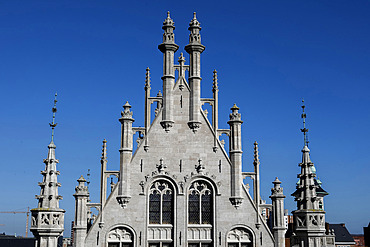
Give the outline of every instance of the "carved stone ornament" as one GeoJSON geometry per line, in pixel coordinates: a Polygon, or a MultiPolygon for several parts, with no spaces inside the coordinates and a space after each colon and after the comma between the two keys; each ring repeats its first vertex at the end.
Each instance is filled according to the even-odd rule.
{"type": "Polygon", "coordinates": [[[127,207],[127,205],[129,202],[131,197],[127,196],[117,196],[116,198],[118,202],[123,209],[127,207]]]}
{"type": "Polygon", "coordinates": [[[167,132],[171,131],[170,130],[171,127],[172,129],[173,125],[174,122],[169,120],[164,120],[166,121],[161,121],[160,123],[163,129],[167,132]]]}
{"type": "Polygon", "coordinates": [[[119,227],[112,230],[108,233],[108,242],[123,242],[128,243],[132,242],[132,234],[124,228],[123,227],[119,227]]]}
{"type": "Polygon", "coordinates": [[[230,243],[250,243],[252,242],[252,238],[250,232],[245,229],[241,228],[237,228],[230,231],[227,236],[227,242],[230,243]]]}
{"type": "Polygon", "coordinates": [[[242,204],[243,200],[243,198],[239,197],[232,197],[231,196],[230,201],[235,208],[238,209],[241,204],[242,204]]]}
{"type": "Polygon", "coordinates": [[[189,123],[188,121],[188,125],[190,129],[193,129],[191,130],[195,133],[200,127],[201,123],[199,122],[194,121],[190,121],[189,123]]]}

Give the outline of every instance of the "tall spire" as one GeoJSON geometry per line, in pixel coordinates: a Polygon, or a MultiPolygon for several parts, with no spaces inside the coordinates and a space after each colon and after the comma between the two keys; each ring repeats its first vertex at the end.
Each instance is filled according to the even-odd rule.
{"type": "Polygon", "coordinates": [[[55,123],[55,119],[57,110],[56,106],[57,100],[57,93],[55,93],[54,104],[54,105],[52,109],[53,114],[52,119],[52,123],[49,123],[49,124],[52,129],[51,143],[53,143],[54,134],[54,130],[57,125],[57,123],[55,123]]]}
{"type": "Polygon", "coordinates": [[[59,200],[63,199],[58,193],[58,188],[62,185],[57,181],[57,177],[60,173],[57,169],[57,164],[60,162],[56,159],[55,152],[56,146],[53,141],[54,135],[54,130],[57,124],[55,122],[55,115],[57,110],[56,105],[57,100],[56,98],[57,94],[55,93],[54,105],[52,109],[53,114],[52,123],[49,124],[52,129],[52,135],[50,144],[48,146],[48,157],[43,161],[45,164],[45,170],[41,171],[43,177],[42,182],[37,183],[40,187],[40,195],[36,195],[36,199],[38,199],[38,207],[31,210],[32,214],[32,219],[31,230],[36,238],[37,247],[57,247],[57,239],[64,230],[64,210],[59,208],[59,200]]]}
{"type": "Polygon", "coordinates": [[[292,195],[297,203],[297,210],[293,211],[294,224],[293,229],[294,233],[291,238],[291,243],[295,246],[310,246],[314,243],[324,243],[324,246],[330,246],[325,244],[329,238],[333,239],[333,236],[329,236],[325,234],[325,212],[323,208],[323,197],[328,194],[326,191],[321,188],[316,179],[316,170],[313,163],[310,158],[310,150],[308,147],[308,141],[307,134],[308,130],[305,125],[306,119],[304,100],[302,100],[302,111],[303,127],[301,130],[304,135],[304,146],[302,150],[302,162],[299,164],[301,171],[298,175],[299,180],[296,186],[296,191],[292,195]]]}
{"type": "Polygon", "coordinates": [[[304,99],[302,99],[302,112],[301,116],[303,120],[303,129],[302,127],[301,131],[304,135],[304,146],[307,146],[308,148],[308,142],[309,144],[308,137],[308,130],[305,126],[306,122],[306,117],[305,108],[304,99]]]}

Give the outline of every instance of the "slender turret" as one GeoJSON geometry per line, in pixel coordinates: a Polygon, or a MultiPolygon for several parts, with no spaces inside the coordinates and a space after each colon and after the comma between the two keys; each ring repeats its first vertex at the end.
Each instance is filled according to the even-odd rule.
{"type": "Polygon", "coordinates": [[[162,29],[164,30],[163,39],[163,43],[158,46],[159,50],[163,53],[163,74],[162,78],[163,82],[163,106],[161,126],[168,132],[173,125],[173,90],[175,81],[174,60],[174,53],[178,50],[179,46],[175,43],[173,30],[175,29],[174,22],[170,17],[170,12],[168,12],[167,17],[163,23],[162,29]]]}
{"type": "Polygon", "coordinates": [[[190,93],[189,115],[189,120],[188,124],[191,129],[195,132],[200,126],[200,109],[201,105],[200,94],[201,73],[200,68],[200,56],[206,47],[201,44],[201,38],[200,31],[201,29],[200,24],[196,17],[196,13],[194,11],[194,16],[189,25],[188,31],[190,31],[189,40],[189,44],[185,46],[185,51],[190,54],[189,75],[189,83],[191,92],[190,93]]]}
{"type": "Polygon", "coordinates": [[[133,113],[130,110],[131,106],[127,101],[126,104],[123,106],[124,110],[121,114],[121,118],[119,120],[121,123],[121,138],[120,159],[120,166],[119,187],[117,200],[121,205],[124,208],[129,201],[130,197],[130,186],[129,182],[130,180],[129,165],[131,161],[133,148],[133,134],[132,123],[135,121],[132,117],[133,113]]]}
{"type": "Polygon", "coordinates": [[[271,190],[271,192],[272,192],[270,197],[272,201],[272,229],[275,240],[275,247],[285,247],[285,232],[286,230],[284,218],[284,200],[285,196],[283,193],[283,189],[284,188],[280,187],[281,181],[276,177],[275,181],[273,182],[274,186],[271,190]]]}
{"type": "Polygon", "coordinates": [[[56,158],[55,152],[56,146],[54,143],[54,130],[57,125],[55,118],[57,110],[56,106],[57,100],[57,94],[55,94],[54,105],[52,109],[53,114],[51,126],[52,130],[51,141],[48,147],[48,154],[46,159],[44,159],[45,166],[45,170],[41,171],[44,180],[38,184],[41,188],[40,195],[35,196],[38,200],[38,207],[31,210],[32,216],[31,230],[36,238],[35,247],[57,247],[57,241],[59,237],[64,230],[64,210],[59,208],[59,200],[63,198],[58,193],[58,187],[62,186],[57,181],[57,177],[60,173],[57,169],[57,165],[59,162],[56,158]]]}
{"type": "Polygon", "coordinates": [[[87,218],[88,214],[87,209],[87,204],[89,197],[88,187],[85,184],[86,181],[82,175],[81,176],[78,180],[77,180],[79,184],[77,185],[75,189],[76,193],[74,194],[75,200],[75,216],[73,229],[74,233],[73,243],[73,247],[85,247],[84,243],[87,232],[87,218]]]}
{"type": "Polygon", "coordinates": [[[241,191],[242,187],[242,177],[241,173],[242,165],[242,157],[241,134],[241,125],[243,122],[241,119],[241,115],[238,111],[239,109],[235,104],[231,109],[230,120],[227,122],[230,126],[229,150],[229,154],[232,165],[231,170],[231,197],[230,199],[234,206],[238,207],[242,202],[241,191]]]}

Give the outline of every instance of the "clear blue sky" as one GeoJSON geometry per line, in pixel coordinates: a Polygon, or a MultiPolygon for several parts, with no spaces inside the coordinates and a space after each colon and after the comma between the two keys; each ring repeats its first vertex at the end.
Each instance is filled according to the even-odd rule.
{"type": "MultiPolygon", "coordinates": [[[[96,203],[99,199],[101,142],[105,137],[108,142],[108,169],[118,170],[120,127],[118,120],[122,106],[127,100],[131,103],[136,126],[143,126],[145,68],[150,66],[152,74],[152,93],[161,89],[162,55],[156,46],[162,42],[162,23],[169,9],[176,25],[175,40],[180,47],[176,58],[188,42],[188,24],[195,10],[202,27],[202,43],[207,47],[202,56],[202,97],[211,97],[212,69],[218,69],[220,92],[220,128],[227,128],[229,109],[235,102],[239,107],[243,120],[244,171],[252,171],[253,141],[260,142],[262,195],[268,202],[273,179],[278,175],[287,196],[286,205],[290,212],[296,208],[291,193],[295,190],[303,140],[301,133],[301,98],[306,100],[311,156],[324,189],[331,193],[325,199],[326,219],[332,223],[345,222],[351,233],[360,233],[370,220],[370,195],[369,191],[370,155],[368,148],[370,137],[369,85],[370,73],[370,1],[194,1],[179,3],[164,0],[158,1],[23,1],[0,1],[0,140],[1,167],[0,180],[1,194],[0,211],[22,210],[37,207],[37,201],[33,196],[40,193],[37,184],[42,178],[40,172],[44,167],[42,160],[47,156],[47,146],[50,141],[50,123],[54,92],[58,92],[58,109],[55,141],[61,174],[58,179],[63,184],[59,191],[64,198],[59,205],[66,211],[64,236],[69,236],[74,212],[74,188],[80,175],[91,169],[91,200],[96,203]]],[[[11,215],[0,214],[0,233],[24,235],[26,217],[22,214],[11,215]]]]}

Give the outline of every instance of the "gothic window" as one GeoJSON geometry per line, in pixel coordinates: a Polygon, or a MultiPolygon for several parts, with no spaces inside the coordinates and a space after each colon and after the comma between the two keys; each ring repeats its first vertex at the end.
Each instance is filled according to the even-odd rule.
{"type": "Polygon", "coordinates": [[[227,238],[227,246],[230,247],[252,247],[253,245],[253,241],[252,234],[247,229],[243,228],[235,228],[228,233],[227,238]]]}
{"type": "Polygon", "coordinates": [[[119,227],[112,230],[108,233],[108,240],[107,238],[108,245],[106,246],[111,247],[132,247],[133,245],[133,234],[127,229],[123,227],[119,227]]]}
{"type": "Polygon", "coordinates": [[[157,181],[151,186],[149,196],[149,224],[173,224],[173,209],[174,203],[173,194],[173,190],[170,184],[165,181],[161,180],[157,181]]]}
{"type": "Polygon", "coordinates": [[[188,196],[188,224],[212,224],[213,215],[212,212],[212,194],[211,187],[206,183],[202,181],[196,181],[190,186],[188,196]]]}

